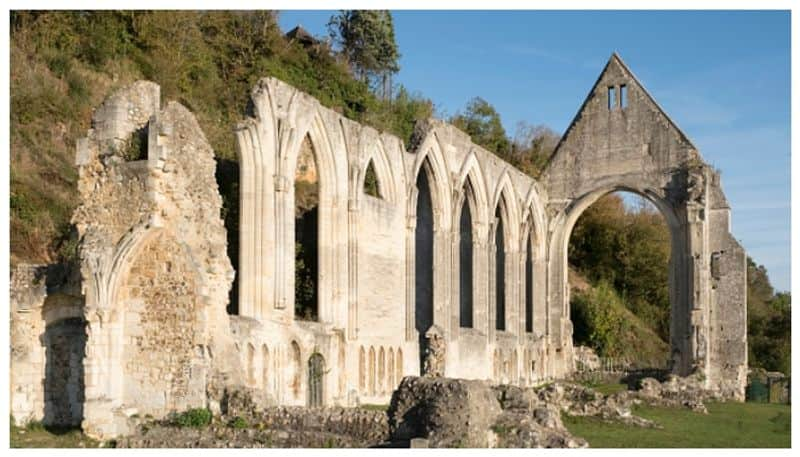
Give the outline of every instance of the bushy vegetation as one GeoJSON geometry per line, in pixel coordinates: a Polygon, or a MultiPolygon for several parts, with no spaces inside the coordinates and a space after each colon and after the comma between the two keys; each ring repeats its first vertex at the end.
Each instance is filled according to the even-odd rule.
{"type": "Polygon", "coordinates": [[[664,367],[668,357],[668,346],[645,322],[626,307],[624,302],[612,285],[602,279],[596,286],[574,292],[571,301],[571,318],[574,326],[573,337],[575,345],[586,345],[596,350],[599,355],[643,367],[664,367]]]}
{"type": "Polygon", "coordinates": [[[791,295],[787,292],[775,293],[764,266],[758,265],[748,256],[748,290],[748,361],[750,366],[763,368],[769,371],[779,371],[788,375],[791,369],[791,295]]]}
{"type": "MultiPolygon", "coordinates": [[[[368,84],[353,77],[347,62],[323,43],[307,46],[284,37],[277,24],[275,12],[174,11],[20,12],[11,14],[11,261],[50,262],[61,260],[59,250],[70,238],[69,218],[76,205],[76,169],[73,164],[75,142],[90,126],[91,112],[112,90],[142,78],[159,83],[164,100],[178,100],[193,111],[224,169],[217,178],[238,177],[233,128],[246,114],[250,90],[259,78],[272,75],[316,97],[323,104],[355,120],[409,140],[415,120],[432,115],[433,103],[400,87],[393,98],[382,99],[371,92],[368,84]]],[[[226,226],[234,234],[238,225],[238,185],[220,179],[226,226]]],[[[230,243],[230,254],[235,258],[235,243],[230,243]]]]}
{"type": "Polygon", "coordinates": [[[194,428],[204,427],[210,424],[213,416],[210,410],[206,408],[193,408],[180,413],[174,418],[175,425],[182,427],[196,427],[194,428]]]}
{"type": "Polygon", "coordinates": [[[670,307],[668,287],[670,250],[670,234],[662,216],[654,206],[643,203],[628,209],[620,194],[611,194],[600,199],[583,213],[574,228],[570,240],[568,256],[571,264],[593,283],[607,282],[619,294],[624,305],[643,321],[648,323],[663,341],[669,341],[669,325],[670,307]]]}
{"type": "Polygon", "coordinates": [[[522,121],[518,123],[513,138],[508,136],[501,120],[501,116],[489,102],[480,97],[476,97],[469,101],[464,111],[458,113],[450,118],[450,122],[455,126],[470,135],[472,141],[492,152],[530,176],[539,177],[556,147],[560,137],[551,128],[541,125],[532,125],[522,121]]]}
{"type": "Polygon", "coordinates": [[[247,420],[240,416],[236,416],[229,422],[229,426],[235,429],[244,429],[249,427],[249,424],[247,420]]]}

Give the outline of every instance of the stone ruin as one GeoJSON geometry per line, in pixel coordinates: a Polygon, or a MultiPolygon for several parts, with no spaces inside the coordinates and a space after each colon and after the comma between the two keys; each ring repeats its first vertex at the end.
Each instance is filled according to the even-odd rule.
{"type": "Polygon", "coordinates": [[[624,189],[651,200],[666,218],[673,242],[670,271],[672,372],[680,376],[697,374],[703,386],[727,398],[743,400],[747,369],[745,252],[730,233],[730,207],[722,191],[719,174],[705,163],[695,147],[616,55],[612,56],[537,181],[471,142],[467,135],[442,121],[428,120],[417,124],[410,144],[347,119],[274,77],[261,79],[251,93],[252,111],[236,128],[239,163],[239,259],[235,270],[226,253],[228,235],[222,222],[213,151],[191,112],[175,101],[162,106],[158,85],[140,81],[113,94],[94,112],[91,131],[77,145],[79,206],[72,217],[79,235],[79,266],[19,266],[11,274],[11,412],[18,423],[36,420],[59,425],[81,425],[89,436],[104,438],[130,433],[136,417],[158,417],[197,406],[223,412],[230,392],[244,389],[260,406],[349,406],[386,403],[404,376],[425,374],[525,387],[569,375],[575,370],[567,277],[567,247],[571,231],[581,213],[604,194],[624,189]],[[226,311],[235,275],[237,301],[226,311]]]}

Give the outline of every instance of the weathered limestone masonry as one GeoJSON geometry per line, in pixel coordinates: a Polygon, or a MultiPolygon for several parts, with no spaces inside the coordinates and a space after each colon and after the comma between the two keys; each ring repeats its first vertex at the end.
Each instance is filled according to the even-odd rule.
{"type": "Polygon", "coordinates": [[[220,216],[221,199],[217,191],[213,153],[192,114],[178,103],[170,102],[161,110],[159,86],[148,82],[138,82],[108,98],[93,116],[93,129],[78,145],[77,158],[81,203],[73,216],[80,238],[81,267],[85,305],[83,315],[88,335],[84,365],[86,384],[83,427],[88,433],[102,437],[127,431],[127,418],[135,414],[160,416],[174,410],[206,406],[216,383],[235,382],[240,374],[224,306],[234,274],[226,253],[226,234],[220,216]],[[145,140],[146,160],[125,161],[122,152],[131,147],[134,134],[145,140]]]}
{"type": "Polygon", "coordinates": [[[663,214],[670,229],[672,250],[670,273],[672,370],[681,376],[697,371],[705,376],[708,387],[720,389],[728,396],[743,400],[747,366],[746,329],[746,257],[743,249],[730,233],[730,207],[722,192],[719,173],[707,166],[689,139],[661,109],[619,57],[614,54],[558,146],[542,178],[548,191],[547,209],[549,224],[549,304],[552,338],[569,350],[572,328],[569,319],[569,288],[567,284],[567,247],[571,231],[580,214],[601,196],[616,190],[628,190],[648,198],[663,214]]]}
{"type": "Polygon", "coordinates": [[[225,312],[234,272],[227,257],[213,153],[192,114],[174,101],[161,108],[158,85],[142,81],[112,95],[95,112],[92,131],[78,145],[80,206],[72,217],[80,236],[80,291],[66,292],[43,286],[35,267],[18,268],[12,283],[12,411],[18,421],[50,417],[51,423],[81,423],[90,436],[108,437],[128,432],[133,414],[158,416],[192,407],[224,408],[230,393],[244,387],[262,405],[352,406],[361,403],[386,403],[404,375],[421,375],[471,379],[524,386],[570,374],[574,369],[567,277],[567,245],[572,228],[582,212],[602,195],[618,190],[631,190],[653,201],[665,217],[672,233],[671,292],[671,337],[673,370],[679,374],[698,373],[708,388],[742,400],[746,376],[745,253],[729,232],[730,208],[722,192],[719,176],[614,54],[596,83],[538,182],[471,142],[466,134],[439,120],[419,122],[410,144],[342,117],[307,95],[273,78],[262,79],[252,91],[252,114],[236,128],[240,158],[240,247],[238,315],[229,317],[225,312]],[[313,312],[296,316],[296,279],[302,291],[315,299],[313,312]],[[297,247],[316,279],[310,286],[300,274],[297,247]],[[317,225],[299,224],[295,188],[302,189],[303,215],[317,225]],[[309,247],[299,242],[308,230],[315,231],[316,243],[309,247]],[[130,160],[139,144],[147,159],[130,160]],[[376,180],[377,193],[364,192],[376,180]]]}

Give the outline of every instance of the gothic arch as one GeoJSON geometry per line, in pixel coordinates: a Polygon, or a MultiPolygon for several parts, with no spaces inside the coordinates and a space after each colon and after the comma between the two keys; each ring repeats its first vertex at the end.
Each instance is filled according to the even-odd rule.
{"type": "Polygon", "coordinates": [[[455,185],[454,192],[457,197],[453,206],[452,219],[451,225],[457,228],[459,220],[461,205],[464,198],[470,198],[470,201],[473,217],[476,221],[472,224],[484,229],[488,224],[488,215],[489,205],[487,189],[485,178],[482,170],[474,152],[470,151],[463,163],[455,181],[455,185]],[[472,192],[468,195],[463,191],[468,183],[472,192]]]}
{"type": "MultiPolygon", "coordinates": [[[[289,198],[284,204],[286,221],[289,226],[287,238],[293,238],[294,218],[289,215],[294,212],[294,189],[293,184],[301,144],[306,137],[310,140],[319,178],[319,207],[317,236],[319,246],[336,246],[338,236],[337,226],[336,201],[339,195],[345,195],[345,180],[340,178],[337,171],[343,167],[337,166],[337,158],[327,129],[317,109],[312,117],[297,130],[303,134],[294,136],[293,140],[287,149],[288,153],[279,157],[279,166],[278,175],[287,180],[288,193],[279,193],[278,198],[289,198]]],[[[320,249],[318,255],[317,295],[318,319],[322,322],[331,322],[334,317],[334,283],[336,279],[332,273],[335,269],[335,259],[330,250],[320,249]]],[[[285,243],[286,249],[284,263],[289,267],[289,271],[294,271],[295,242],[285,243]]],[[[285,280],[289,285],[286,290],[286,297],[292,296],[295,274],[289,274],[285,280]]]]}
{"type": "Polygon", "coordinates": [[[501,210],[504,211],[504,228],[507,241],[507,246],[511,246],[510,251],[516,251],[517,243],[513,241],[519,239],[520,214],[518,193],[514,187],[507,170],[504,170],[500,178],[497,182],[494,193],[492,198],[491,215],[494,215],[495,211],[502,202],[501,210]]]}
{"type": "Polygon", "coordinates": [[[369,147],[371,151],[363,155],[363,158],[358,165],[359,169],[358,180],[355,187],[356,191],[360,194],[364,186],[366,175],[366,171],[369,164],[372,163],[376,174],[382,199],[392,203],[397,202],[400,187],[399,182],[396,178],[386,152],[383,142],[378,138],[373,141],[369,147]]]}
{"type": "Polygon", "coordinates": [[[416,160],[413,175],[413,179],[409,182],[410,188],[409,195],[414,196],[409,201],[409,214],[416,215],[416,181],[420,174],[424,170],[428,178],[431,189],[431,198],[433,207],[434,219],[434,225],[436,229],[445,228],[448,222],[444,215],[451,206],[450,201],[450,194],[447,177],[448,173],[438,148],[432,148],[428,153],[420,154],[416,160]]]}
{"type": "Polygon", "coordinates": [[[517,306],[518,290],[517,277],[519,273],[517,269],[518,242],[519,236],[519,212],[517,195],[506,169],[498,180],[493,199],[492,213],[497,219],[492,221],[489,231],[489,237],[487,245],[492,247],[490,257],[490,301],[488,325],[489,334],[493,336],[497,330],[518,333],[513,323],[518,320],[516,315],[518,311],[517,306]],[[497,244],[498,240],[503,242],[502,250],[497,244]],[[497,231],[498,227],[502,227],[502,234],[497,231]]]}
{"type": "Polygon", "coordinates": [[[524,203],[521,219],[523,221],[520,240],[520,251],[522,251],[523,244],[527,242],[525,235],[531,229],[534,243],[534,256],[544,259],[546,252],[545,248],[547,239],[547,221],[544,208],[537,186],[532,184],[524,203]]]}
{"type": "Polygon", "coordinates": [[[417,182],[424,172],[430,193],[432,220],[432,250],[431,254],[432,288],[432,323],[440,323],[445,327],[449,316],[450,278],[450,264],[451,246],[446,232],[450,226],[450,222],[451,200],[450,182],[444,157],[434,135],[429,135],[416,153],[412,169],[413,180],[409,184],[407,208],[406,279],[407,283],[406,306],[406,337],[408,341],[420,336],[426,330],[418,329],[417,314],[417,296],[418,279],[416,273],[417,266],[416,243],[418,223],[417,204],[419,193],[417,182]]]}
{"type": "Polygon", "coordinates": [[[520,255],[520,288],[519,329],[520,335],[531,332],[535,335],[541,335],[545,333],[548,303],[546,289],[547,263],[547,222],[538,189],[535,183],[531,187],[525,200],[521,217],[523,222],[521,226],[518,251],[520,255]],[[529,316],[533,322],[528,323],[529,316]],[[528,310],[528,306],[532,306],[532,310],[528,310]],[[530,251],[531,259],[527,258],[530,251]],[[528,303],[529,297],[532,302],[528,303]]]}

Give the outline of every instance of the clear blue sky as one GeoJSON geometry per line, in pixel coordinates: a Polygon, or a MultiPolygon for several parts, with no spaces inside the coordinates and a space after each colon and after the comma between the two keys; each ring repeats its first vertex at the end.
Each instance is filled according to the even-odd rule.
{"type": "MultiPolygon", "coordinates": [[[[394,11],[396,37],[401,53],[401,70],[395,81],[433,100],[440,115],[450,115],[463,108],[470,97],[482,96],[497,108],[510,135],[518,121],[548,125],[560,134],[565,130],[612,52],[617,51],[643,84],[700,150],[705,159],[722,171],[723,187],[733,208],[732,231],[757,263],[766,265],[773,285],[780,290],[790,290],[790,16],[789,12],[707,11],[528,11],[522,12],[394,11]]],[[[283,11],[279,23],[285,31],[300,23],[316,36],[327,36],[326,24],[333,11],[283,11]]]]}

